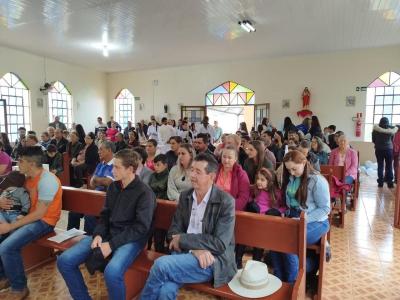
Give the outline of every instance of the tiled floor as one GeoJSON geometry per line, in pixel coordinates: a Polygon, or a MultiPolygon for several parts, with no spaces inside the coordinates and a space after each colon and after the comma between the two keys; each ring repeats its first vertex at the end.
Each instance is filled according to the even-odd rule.
{"type": "MultiPolygon", "coordinates": [[[[360,199],[357,211],[347,213],[345,219],[345,229],[332,228],[331,239],[332,252],[333,258],[326,268],[323,290],[323,299],[343,300],[348,299],[377,299],[381,300],[388,299],[400,299],[400,230],[393,229],[394,197],[395,190],[390,190],[386,188],[378,189],[375,179],[363,177],[360,192],[360,199]]],[[[70,299],[66,286],[53,263],[41,269],[29,274],[29,285],[31,292],[29,299],[70,299]]],[[[107,294],[102,277],[99,275],[90,277],[84,269],[84,276],[94,299],[107,299],[107,294]]],[[[186,290],[182,290],[179,295],[179,299],[218,299],[211,296],[186,290]]],[[[60,223],[65,225],[65,217],[60,223]]]]}

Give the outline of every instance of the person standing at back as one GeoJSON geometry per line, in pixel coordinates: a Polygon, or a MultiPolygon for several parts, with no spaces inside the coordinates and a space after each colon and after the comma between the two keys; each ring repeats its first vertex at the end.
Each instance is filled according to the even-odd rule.
{"type": "Polygon", "coordinates": [[[54,119],[54,121],[50,123],[49,124],[48,126],[54,127],[56,129],[67,130],[67,128],[65,124],[60,121],[60,117],[59,116],[55,116],[54,119]]]}
{"type": "Polygon", "coordinates": [[[383,187],[384,182],[386,182],[389,188],[393,188],[393,136],[397,131],[397,127],[390,126],[388,118],[382,117],[380,120],[379,125],[374,125],[372,135],[372,141],[375,146],[375,153],[378,165],[378,187],[383,187]],[[383,171],[385,166],[385,176],[383,171]]]}

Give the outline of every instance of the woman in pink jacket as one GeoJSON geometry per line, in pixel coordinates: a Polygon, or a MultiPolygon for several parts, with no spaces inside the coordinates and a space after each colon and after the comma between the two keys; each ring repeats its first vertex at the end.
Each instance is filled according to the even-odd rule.
{"type": "Polygon", "coordinates": [[[338,139],[338,148],[332,150],[330,156],[329,161],[329,165],[345,166],[345,181],[344,183],[348,184],[352,184],[356,180],[357,176],[358,166],[358,156],[356,151],[349,146],[347,139],[345,135],[341,135],[338,139]]]}
{"type": "MultiPolygon", "coordinates": [[[[235,199],[235,210],[240,211],[244,211],[249,200],[250,192],[250,182],[247,174],[237,162],[238,156],[237,150],[231,146],[227,146],[223,148],[221,155],[221,163],[217,172],[215,183],[219,188],[228,193],[235,199]]],[[[236,257],[236,262],[239,269],[242,265],[242,258],[245,251],[245,246],[243,245],[237,244],[235,249],[236,257]]]]}
{"type": "Polygon", "coordinates": [[[226,146],[228,147],[223,148],[221,158],[221,163],[217,172],[215,183],[220,189],[230,194],[235,200],[235,209],[239,211],[244,210],[249,199],[250,191],[250,185],[249,180],[247,174],[237,162],[237,150],[230,146],[226,146]]]}

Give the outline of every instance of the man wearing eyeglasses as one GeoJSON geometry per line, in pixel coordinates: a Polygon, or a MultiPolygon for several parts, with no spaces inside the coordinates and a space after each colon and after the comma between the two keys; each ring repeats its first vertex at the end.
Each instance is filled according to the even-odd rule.
{"type": "Polygon", "coordinates": [[[195,157],[192,164],[190,178],[193,188],[181,193],[177,209],[168,233],[169,247],[173,255],[162,256],[155,261],[141,295],[141,300],[170,299],[175,299],[179,289],[184,283],[198,283],[212,281],[216,288],[230,281],[236,273],[236,267],[234,249],[234,228],[235,216],[234,199],[228,194],[213,185],[218,167],[216,160],[208,154],[202,153],[195,157]]]}

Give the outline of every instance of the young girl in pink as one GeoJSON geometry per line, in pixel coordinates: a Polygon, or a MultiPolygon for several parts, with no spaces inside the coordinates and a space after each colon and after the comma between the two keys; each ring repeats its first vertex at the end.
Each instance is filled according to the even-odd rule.
{"type": "Polygon", "coordinates": [[[252,190],[254,202],[258,205],[260,214],[278,215],[282,215],[285,211],[286,207],[282,200],[282,193],[280,189],[276,185],[275,175],[269,170],[265,168],[261,168],[256,174],[256,180],[252,190]]]}
{"type": "MultiPolygon", "coordinates": [[[[271,215],[276,216],[283,216],[286,210],[286,206],[282,198],[282,192],[277,186],[275,178],[275,174],[266,168],[262,168],[256,173],[255,180],[255,184],[251,188],[251,196],[254,201],[249,203],[247,211],[263,214],[271,215]]],[[[253,248],[253,260],[261,261],[263,257],[264,250],[259,248],[253,248]]]]}

